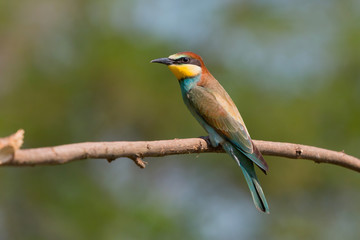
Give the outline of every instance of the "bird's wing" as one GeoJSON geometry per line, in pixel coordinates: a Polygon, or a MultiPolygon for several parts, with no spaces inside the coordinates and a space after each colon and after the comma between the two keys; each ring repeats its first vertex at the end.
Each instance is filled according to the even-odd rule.
{"type": "Polygon", "coordinates": [[[227,99],[218,95],[212,91],[200,86],[196,86],[189,91],[187,96],[191,105],[201,117],[221,135],[224,136],[236,146],[246,153],[253,153],[253,147],[251,139],[236,107],[233,103],[231,99],[227,99]]]}
{"type": "Polygon", "coordinates": [[[200,86],[195,86],[186,94],[190,104],[201,118],[208,124],[218,133],[229,141],[245,155],[260,167],[265,173],[268,169],[267,163],[265,161],[260,152],[253,143],[242,119],[241,116],[232,100],[224,90],[219,93],[210,90],[200,86]]]}

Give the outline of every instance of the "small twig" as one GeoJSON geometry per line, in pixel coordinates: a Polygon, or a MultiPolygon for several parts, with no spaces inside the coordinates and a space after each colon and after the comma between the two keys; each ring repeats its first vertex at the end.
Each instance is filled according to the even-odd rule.
{"type": "Polygon", "coordinates": [[[142,158],[138,156],[133,156],[135,157],[130,157],[130,159],[132,159],[136,165],[143,169],[145,168],[148,163],[147,162],[142,160],[142,158]]]}

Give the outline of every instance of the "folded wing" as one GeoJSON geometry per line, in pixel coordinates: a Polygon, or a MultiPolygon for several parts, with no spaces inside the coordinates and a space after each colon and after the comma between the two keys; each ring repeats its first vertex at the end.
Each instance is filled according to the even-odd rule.
{"type": "Polygon", "coordinates": [[[195,86],[187,94],[190,105],[194,108],[198,115],[203,118],[205,122],[215,129],[215,131],[229,141],[246,156],[259,166],[262,170],[267,171],[268,167],[260,152],[256,148],[253,144],[249,134],[241,117],[234,103],[224,90],[222,95],[201,86],[195,86]]]}

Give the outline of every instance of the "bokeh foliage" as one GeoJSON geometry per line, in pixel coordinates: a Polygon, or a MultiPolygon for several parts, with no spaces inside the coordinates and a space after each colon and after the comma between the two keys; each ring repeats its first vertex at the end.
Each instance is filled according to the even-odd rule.
{"type": "MultiPolygon", "coordinates": [[[[148,64],[151,59],[167,56],[178,51],[191,50],[203,56],[208,67],[228,91],[239,108],[253,138],[258,139],[302,143],[346,152],[360,157],[360,6],[358,1],[209,1],[199,2],[187,1],[144,0],[66,1],[23,0],[25,1],[0,1],[0,136],[6,136],[23,127],[26,132],[25,147],[37,147],[85,141],[146,140],[194,137],[206,134],[183,106],[177,81],[164,66],[148,64]]],[[[263,216],[255,210],[240,171],[228,156],[217,154],[204,154],[150,159],[146,170],[140,170],[127,159],[120,159],[110,164],[101,160],[92,160],[54,167],[0,168],[0,239],[250,239],[254,238],[281,239],[354,239],[359,237],[360,181],[357,173],[343,168],[304,161],[298,161],[267,157],[270,167],[269,176],[259,176],[270,205],[271,215],[263,216]]]]}

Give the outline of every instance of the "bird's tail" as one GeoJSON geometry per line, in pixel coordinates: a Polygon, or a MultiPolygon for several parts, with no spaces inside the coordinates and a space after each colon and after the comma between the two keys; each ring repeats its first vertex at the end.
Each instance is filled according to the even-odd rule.
{"type": "Polygon", "coordinates": [[[238,164],[242,170],[243,173],[251,193],[253,200],[254,203],[257,209],[265,213],[269,213],[269,209],[265,196],[257,178],[254,167],[253,162],[245,156],[242,153],[232,146],[232,144],[228,142],[226,142],[222,144],[222,145],[224,149],[238,164]]]}

